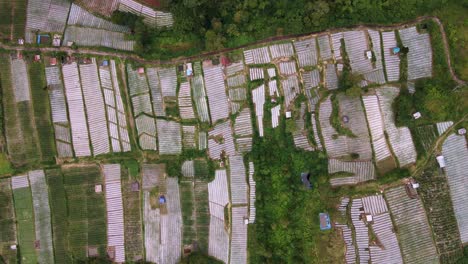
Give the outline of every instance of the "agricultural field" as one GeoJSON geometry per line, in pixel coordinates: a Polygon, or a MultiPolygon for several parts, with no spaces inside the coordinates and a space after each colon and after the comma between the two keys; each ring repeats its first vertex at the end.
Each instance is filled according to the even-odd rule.
{"type": "Polygon", "coordinates": [[[15,41],[19,38],[23,38],[26,21],[26,10],[27,0],[22,0],[16,1],[2,0],[0,3],[0,17],[2,17],[0,24],[0,39],[4,40],[15,41]]]}
{"type": "Polygon", "coordinates": [[[28,64],[29,68],[29,72],[31,87],[31,92],[34,116],[35,126],[37,130],[42,163],[53,163],[56,152],[55,144],[53,136],[53,128],[50,120],[51,112],[49,105],[49,100],[45,75],[44,65],[39,62],[28,64]]]}
{"type": "MultiPolygon", "coordinates": [[[[454,262],[462,256],[462,244],[468,240],[463,173],[466,169],[466,138],[450,135],[442,147],[442,153],[447,159],[447,169],[437,171],[433,159],[420,154],[432,151],[438,135],[458,120],[430,125],[425,119],[400,127],[395,108],[407,79],[418,86],[434,73],[431,37],[417,26],[389,30],[359,28],[352,30],[317,33],[299,38],[265,43],[193,61],[189,58],[176,65],[166,62],[133,61],[131,50],[140,49],[140,36],[128,36],[133,28],[111,23],[107,18],[116,10],[142,15],[146,24],[159,28],[173,26],[172,14],[154,10],[135,0],[105,1],[31,0],[27,10],[26,34],[32,43],[36,32],[63,32],[64,42],[72,41],[79,46],[99,46],[126,51],[119,59],[100,49],[93,58],[83,53],[75,57],[75,45],[70,50],[70,57],[57,53],[44,53],[42,62],[31,62],[31,52],[24,52],[24,57],[0,55],[0,75],[5,143],[5,167],[0,159],[0,190],[0,222],[10,232],[0,233],[0,255],[9,262],[40,263],[81,263],[108,258],[116,262],[183,263],[190,252],[209,256],[224,263],[323,263],[383,263],[423,263],[454,262]],[[379,179],[398,167],[391,176],[407,171],[421,183],[418,199],[409,199],[404,187],[395,180],[384,186],[379,179]],[[332,230],[320,230],[319,212],[331,215],[332,230]],[[411,48],[408,54],[397,56],[390,49],[401,43],[411,48]],[[15,241],[20,247],[18,257],[7,249],[15,241]],[[335,206],[343,197],[348,197],[339,208],[335,206]],[[9,177],[33,169],[28,175],[9,177]],[[49,56],[56,56],[58,66],[50,60],[49,56]],[[365,220],[364,215],[373,216],[373,221],[365,220]]],[[[166,34],[175,29],[157,29],[164,43],[166,34]]],[[[0,6],[12,7],[0,0],[0,6]]]]}
{"type": "Polygon", "coordinates": [[[434,235],[435,242],[441,263],[451,263],[461,257],[462,253],[462,245],[459,232],[457,226],[457,222],[454,211],[447,179],[443,172],[438,167],[434,157],[426,169],[417,179],[421,185],[419,193],[425,208],[426,208],[426,213],[434,235]]]}
{"type": "Polygon", "coordinates": [[[38,259],[36,253],[36,237],[34,217],[33,201],[27,175],[20,176],[12,177],[12,183],[15,212],[17,224],[17,241],[21,248],[21,257],[22,263],[37,263],[38,259]]]}
{"type": "Polygon", "coordinates": [[[6,55],[2,55],[0,59],[0,66],[2,81],[2,89],[4,113],[4,123],[8,152],[13,165],[18,166],[30,165],[38,162],[42,158],[36,153],[40,153],[35,126],[33,119],[34,114],[33,112],[30,91],[30,84],[27,71],[27,66],[25,60],[12,59],[6,55]]]}
{"type": "Polygon", "coordinates": [[[16,251],[10,249],[10,246],[15,243],[16,239],[15,215],[13,201],[13,196],[11,188],[11,179],[0,179],[0,259],[7,263],[17,263],[17,256],[16,251]]]}

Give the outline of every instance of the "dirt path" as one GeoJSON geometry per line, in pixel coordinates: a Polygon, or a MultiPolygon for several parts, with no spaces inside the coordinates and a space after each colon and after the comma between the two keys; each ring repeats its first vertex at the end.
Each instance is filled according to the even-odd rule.
{"type": "Polygon", "coordinates": [[[85,54],[103,56],[109,56],[118,57],[122,59],[131,59],[144,64],[165,65],[181,63],[205,58],[211,56],[221,55],[235,50],[257,46],[257,45],[269,43],[273,41],[277,41],[298,38],[308,37],[348,30],[365,29],[393,30],[415,25],[425,20],[431,20],[435,22],[439,25],[439,29],[442,36],[447,63],[453,80],[457,82],[460,85],[465,85],[466,82],[457,77],[452,67],[449,47],[444,27],[439,18],[431,16],[422,16],[412,21],[385,26],[374,24],[365,24],[358,26],[348,27],[329,29],[324,31],[312,32],[307,33],[272,37],[237,47],[225,49],[218,51],[207,52],[192,56],[175,58],[170,60],[163,61],[159,60],[145,60],[137,55],[123,52],[113,52],[101,51],[89,48],[84,48],[72,49],[69,47],[49,47],[41,48],[18,46],[7,45],[0,42],[0,48],[8,50],[20,50],[47,52],[55,52],[59,51],[66,52],[69,54],[85,54]]]}
{"type": "Polygon", "coordinates": [[[15,1],[11,1],[12,6],[11,11],[11,17],[10,34],[10,41],[13,41],[14,24],[14,22],[13,24],[14,19],[15,1]]]}

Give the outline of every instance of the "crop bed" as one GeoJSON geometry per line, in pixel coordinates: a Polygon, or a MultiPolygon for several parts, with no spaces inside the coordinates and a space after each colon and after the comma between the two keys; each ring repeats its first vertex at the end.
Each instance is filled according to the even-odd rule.
{"type": "Polygon", "coordinates": [[[441,263],[453,263],[463,255],[462,246],[450,195],[448,183],[444,174],[438,170],[437,166],[434,161],[436,159],[432,159],[433,161],[430,166],[426,169],[418,179],[420,183],[419,193],[426,209],[426,213],[430,224],[432,228],[434,240],[440,257],[441,263]]]}
{"type": "Polygon", "coordinates": [[[6,263],[17,263],[15,251],[10,250],[9,246],[16,240],[16,231],[15,224],[13,203],[12,196],[12,192],[10,186],[10,179],[1,179],[0,182],[0,255],[6,263]]]}
{"type": "Polygon", "coordinates": [[[414,129],[415,133],[415,143],[419,146],[417,147],[422,146],[425,152],[427,152],[430,148],[437,138],[437,132],[434,126],[435,125],[424,125],[426,126],[421,126],[417,127],[414,129]]]}

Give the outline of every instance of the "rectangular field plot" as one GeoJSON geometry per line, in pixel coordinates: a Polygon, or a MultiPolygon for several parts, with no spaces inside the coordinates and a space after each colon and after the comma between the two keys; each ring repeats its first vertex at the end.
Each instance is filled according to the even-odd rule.
{"type": "Polygon", "coordinates": [[[468,211],[466,206],[468,199],[466,189],[468,182],[466,175],[468,168],[468,151],[466,147],[466,141],[464,136],[459,136],[452,134],[445,141],[442,147],[442,153],[446,161],[446,166],[445,170],[450,191],[453,205],[458,224],[460,234],[462,243],[468,242],[468,211]]]}
{"type": "Polygon", "coordinates": [[[62,33],[64,31],[68,14],[71,6],[71,1],[65,0],[32,0],[28,2],[27,10],[26,33],[26,42],[31,43],[35,42],[35,38],[32,38],[31,33],[36,31],[47,32],[58,32],[62,33]]]}
{"type": "Polygon", "coordinates": [[[244,222],[244,220],[248,215],[248,211],[247,207],[232,207],[232,221],[231,246],[230,263],[237,263],[241,264],[243,263],[247,263],[247,226],[244,222]]]}
{"type": "Polygon", "coordinates": [[[108,247],[114,248],[115,255],[112,260],[120,263],[125,261],[124,219],[124,214],[122,198],[121,171],[121,164],[106,164],[102,166],[105,183],[105,193],[107,213],[107,233],[108,247]]]}
{"type": "Polygon", "coordinates": [[[235,146],[234,141],[232,134],[232,129],[228,120],[226,122],[216,125],[213,130],[209,131],[208,145],[209,153],[210,158],[215,159],[219,159],[223,150],[227,155],[231,156],[236,154],[235,146]]]}
{"type": "Polygon", "coordinates": [[[135,14],[139,16],[143,16],[143,22],[146,24],[157,27],[171,27],[173,23],[173,18],[171,13],[168,13],[154,10],[147,6],[141,4],[136,1],[132,0],[121,0],[118,6],[119,11],[127,12],[135,14]]]}
{"type": "Polygon", "coordinates": [[[452,260],[458,258],[462,253],[463,248],[454,208],[451,198],[450,188],[447,177],[443,172],[439,171],[439,169],[435,157],[429,164],[423,173],[418,178],[421,187],[417,190],[425,207],[426,208],[432,208],[426,211],[429,222],[432,228],[433,235],[440,258],[440,263],[448,263],[452,260]]]}
{"type": "Polygon", "coordinates": [[[311,39],[307,39],[296,41],[295,40],[294,45],[297,55],[297,59],[299,67],[314,66],[317,64],[317,48],[316,39],[314,38],[309,38],[311,39]]]}
{"type": "Polygon", "coordinates": [[[35,244],[36,238],[35,234],[33,202],[28,179],[26,175],[22,176],[17,176],[12,178],[12,184],[16,218],[17,224],[17,233],[18,243],[21,248],[21,255],[22,263],[27,263],[36,264],[38,260],[36,255],[35,244]]]}
{"type": "Polygon", "coordinates": [[[64,174],[63,178],[65,191],[67,199],[67,209],[68,213],[67,217],[69,225],[67,229],[68,239],[68,248],[72,257],[78,259],[82,259],[86,257],[89,250],[93,248],[98,249],[99,254],[105,254],[106,240],[106,211],[104,193],[95,193],[95,185],[103,185],[103,180],[100,174],[99,167],[95,165],[84,165],[82,166],[63,166],[62,170],[64,174]]]}
{"type": "Polygon", "coordinates": [[[2,201],[0,204],[0,254],[4,259],[6,263],[17,263],[17,259],[16,252],[9,249],[9,245],[16,243],[16,233],[15,216],[13,203],[13,199],[11,187],[11,179],[0,179],[0,200],[2,201]]]}
{"type": "Polygon", "coordinates": [[[204,85],[203,77],[199,75],[196,75],[191,81],[192,90],[193,94],[193,98],[197,112],[198,117],[200,121],[205,122],[210,122],[210,117],[208,109],[208,103],[204,85]]]}
{"type": "Polygon", "coordinates": [[[0,17],[2,17],[0,24],[0,37],[3,39],[8,39],[16,41],[17,38],[23,38],[26,20],[26,14],[27,2],[26,0],[20,1],[11,1],[5,0],[0,2],[0,17]]]}
{"type": "Polygon", "coordinates": [[[397,47],[397,43],[395,33],[394,31],[389,31],[387,32],[382,32],[383,52],[384,56],[385,64],[387,79],[390,82],[398,81],[400,77],[400,60],[398,55],[392,53],[392,48],[397,47]]]}
{"type": "Polygon", "coordinates": [[[229,235],[226,229],[226,225],[224,217],[224,209],[229,201],[229,196],[227,178],[226,170],[217,170],[213,181],[208,184],[210,214],[209,235],[209,243],[208,254],[228,264],[229,252],[229,235]]]}
{"type": "Polygon", "coordinates": [[[33,63],[29,65],[31,89],[35,124],[37,131],[39,140],[38,141],[40,149],[42,162],[53,162],[55,155],[55,148],[52,125],[50,118],[51,115],[49,105],[49,99],[47,89],[42,89],[47,86],[46,84],[46,78],[44,74],[44,66],[40,63],[33,63]]]}
{"type": "Polygon", "coordinates": [[[4,111],[4,126],[8,152],[14,165],[24,165],[29,163],[33,163],[40,160],[40,152],[37,140],[35,125],[32,116],[34,115],[30,99],[30,94],[29,79],[25,62],[21,60],[12,60],[5,55],[0,58],[0,70],[2,86],[3,107],[4,111]]]}
{"type": "Polygon", "coordinates": [[[54,258],[57,263],[71,263],[71,254],[68,248],[68,231],[67,200],[65,189],[63,182],[63,177],[60,169],[54,169],[50,170],[46,170],[46,178],[49,189],[50,197],[49,195],[50,206],[52,214],[51,214],[53,238],[54,250],[54,258]]]}
{"type": "Polygon", "coordinates": [[[429,33],[420,34],[417,30],[415,26],[411,27],[399,30],[400,37],[403,45],[409,49],[407,57],[408,61],[408,79],[411,80],[432,76],[432,50],[429,33]]]}
{"type": "Polygon", "coordinates": [[[34,214],[35,223],[36,239],[40,244],[40,248],[38,252],[38,259],[39,263],[54,263],[54,253],[52,237],[51,214],[49,203],[48,187],[46,181],[45,175],[43,170],[36,170],[28,173],[29,181],[30,181],[33,200],[34,214]]]}
{"type": "Polygon", "coordinates": [[[63,45],[65,45],[69,42],[73,42],[79,46],[99,46],[116,49],[123,50],[131,51],[134,49],[135,41],[131,40],[126,40],[126,36],[124,33],[118,32],[107,31],[102,29],[86,28],[75,26],[68,26],[65,32],[64,36],[63,45]]]}
{"type": "Polygon", "coordinates": [[[391,157],[391,153],[386,140],[384,132],[384,125],[383,118],[379,104],[378,97],[374,95],[369,95],[362,98],[366,114],[370,132],[372,139],[372,143],[374,151],[376,161],[379,162],[391,157]]]}
{"type": "Polygon", "coordinates": [[[247,193],[248,188],[246,180],[246,172],[245,167],[242,156],[229,156],[230,176],[231,198],[231,203],[235,205],[238,204],[248,204],[247,193]]]}
{"type": "Polygon", "coordinates": [[[66,97],[69,109],[72,137],[73,147],[76,156],[80,157],[87,156],[91,156],[90,144],[88,130],[84,105],[84,101],[82,92],[78,70],[78,66],[74,61],[73,63],[62,66],[62,69],[64,82],[66,97]]]}
{"type": "Polygon", "coordinates": [[[224,119],[228,117],[229,113],[228,101],[227,99],[224,81],[223,76],[223,69],[219,66],[203,66],[204,78],[208,100],[211,116],[211,120],[213,123],[220,119],[224,119]]]}
{"type": "Polygon", "coordinates": [[[168,121],[161,119],[156,120],[157,127],[157,131],[159,146],[159,152],[163,155],[180,154],[182,150],[182,142],[181,127],[180,123],[173,121],[168,121]]]}
{"type": "Polygon", "coordinates": [[[423,205],[419,199],[412,199],[408,197],[405,187],[401,186],[386,191],[385,196],[390,208],[396,228],[403,257],[404,263],[439,263],[437,252],[429,225],[427,221],[423,205]]]}
{"type": "Polygon", "coordinates": [[[141,184],[130,176],[127,169],[122,169],[122,190],[125,230],[125,234],[132,234],[125,236],[125,247],[126,257],[128,261],[136,261],[143,258],[143,233],[142,229],[141,202],[142,197],[139,191],[132,190],[132,184],[141,184]]]}
{"type": "Polygon", "coordinates": [[[413,141],[410,131],[407,127],[396,127],[394,120],[394,115],[392,105],[393,101],[398,95],[399,89],[395,87],[388,86],[377,89],[376,93],[378,97],[381,110],[383,114],[383,118],[385,125],[385,131],[387,132],[388,138],[394,153],[398,160],[401,168],[402,167],[416,162],[417,155],[413,141]]]}
{"type": "Polygon", "coordinates": [[[130,29],[128,27],[115,24],[111,23],[111,22],[95,16],[79,6],[72,3],[67,23],[70,27],[70,25],[74,25],[84,27],[94,28],[107,30],[117,32],[130,33],[130,29]]]}

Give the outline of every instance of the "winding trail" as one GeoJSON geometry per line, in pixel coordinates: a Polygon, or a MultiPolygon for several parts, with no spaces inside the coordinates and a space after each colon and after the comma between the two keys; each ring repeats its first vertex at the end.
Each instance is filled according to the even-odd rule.
{"type": "Polygon", "coordinates": [[[330,33],[355,29],[368,29],[393,30],[415,25],[425,20],[432,20],[438,24],[444,45],[445,55],[452,79],[459,85],[465,85],[467,82],[457,77],[451,63],[450,51],[444,27],[439,18],[434,16],[421,16],[412,21],[385,26],[376,24],[363,24],[358,26],[354,26],[330,29],[323,31],[312,32],[306,33],[272,37],[244,45],[233,48],[229,48],[217,51],[201,53],[195,56],[181,57],[163,61],[159,60],[147,60],[135,54],[132,54],[128,52],[118,52],[102,51],[90,48],[83,48],[73,49],[69,47],[27,47],[14,45],[10,45],[0,42],[0,47],[7,50],[20,51],[24,50],[29,51],[52,52],[65,52],[70,55],[75,54],[87,54],[92,55],[117,57],[123,59],[131,59],[144,64],[164,65],[182,63],[186,61],[201,59],[211,56],[221,55],[228,52],[240,49],[247,48],[276,41],[315,36],[330,33]]]}

